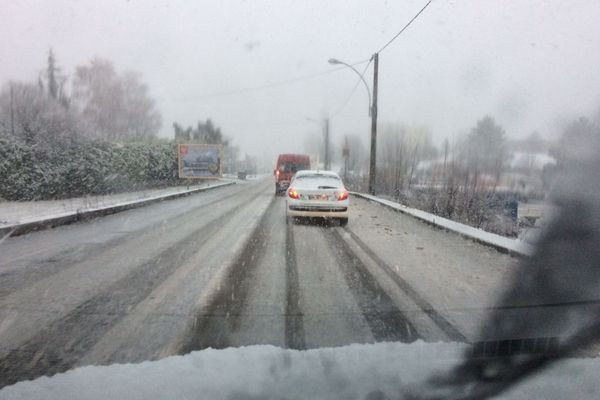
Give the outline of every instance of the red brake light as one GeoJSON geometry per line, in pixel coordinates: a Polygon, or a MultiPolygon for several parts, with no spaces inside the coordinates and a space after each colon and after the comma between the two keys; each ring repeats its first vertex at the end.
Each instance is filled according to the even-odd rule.
{"type": "Polygon", "coordinates": [[[293,199],[299,199],[300,197],[299,193],[294,189],[293,188],[289,188],[288,191],[288,196],[293,199]]]}
{"type": "Polygon", "coordinates": [[[346,191],[341,191],[343,192],[339,192],[337,196],[339,201],[345,200],[348,199],[349,193],[346,191]]]}
{"type": "Polygon", "coordinates": [[[280,171],[278,170],[277,169],[275,173],[277,177],[278,176],[280,175],[280,171]]]}

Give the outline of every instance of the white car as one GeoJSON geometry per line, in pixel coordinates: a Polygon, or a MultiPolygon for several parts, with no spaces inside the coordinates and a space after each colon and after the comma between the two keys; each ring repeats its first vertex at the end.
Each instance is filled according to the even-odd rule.
{"type": "Polygon", "coordinates": [[[328,171],[303,170],[297,172],[291,181],[286,193],[286,197],[287,205],[286,210],[288,222],[295,217],[315,217],[331,219],[338,219],[341,226],[347,225],[349,214],[349,194],[338,174],[328,171]]]}

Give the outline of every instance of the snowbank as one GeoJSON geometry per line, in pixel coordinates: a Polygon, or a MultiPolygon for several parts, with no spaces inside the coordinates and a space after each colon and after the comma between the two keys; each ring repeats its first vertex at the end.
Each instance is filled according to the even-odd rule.
{"type": "Polygon", "coordinates": [[[423,211],[405,206],[401,204],[364,193],[351,192],[351,194],[386,206],[401,212],[412,216],[418,219],[444,229],[454,232],[483,244],[488,245],[503,251],[513,254],[529,256],[533,254],[533,246],[518,239],[511,239],[463,224],[423,211]]]}
{"type": "MultiPolygon", "coordinates": [[[[382,343],[300,351],[288,350],[266,345],[218,350],[209,349],[182,356],[175,356],[152,362],[98,367],[83,367],[49,378],[45,377],[3,388],[0,392],[0,399],[181,399],[329,399],[402,398],[407,391],[423,393],[424,383],[431,375],[448,371],[457,361],[465,345],[453,343],[425,343],[420,341],[412,344],[394,343],[382,343]]],[[[563,361],[516,387],[500,398],[542,398],[546,399],[591,398],[600,387],[600,361],[593,359],[573,359],[563,361]]]]}
{"type": "Polygon", "coordinates": [[[60,200],[20,202],[0,202],[0,234],[16,231],[36,229],[45,225],[55,226],[74,221],[85,215],[106,214],[140,206],[147,204],[233,184],[231,180],[209,181],[186,187],[182,186],[106,195],[91,196],[60,200]]]}

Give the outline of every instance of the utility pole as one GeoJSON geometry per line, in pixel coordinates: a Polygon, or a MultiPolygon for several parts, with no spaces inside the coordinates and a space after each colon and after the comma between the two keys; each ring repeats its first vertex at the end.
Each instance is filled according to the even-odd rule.
{"type": "Polygon", "coordinates": [[[349,161],[350,150],[348,142],[348,138],[347,135],[344,139],[344,145],[342,151],[342,155],[344,159],[344,182],[347,182],[348,177],[347,176],[349,161]]]}
{"type": "Polygon", "coordinates": [[[368,85],[362,74],[351,65],[349,64],[334,58],[328,60],[329,64],[336,65],[341,64],[346,66],[351,69],[357,74],[364,84],[369,97],[369,114],[371,117],[371,145],[369,171],[369,193],[373,195],[375,194],[376,173],[376,153],[377,149],[376,145],[377,127],[377,104],[378,82],[378,53],[374,53],[371,59],[374,61],[373,96],[371,100],[371,93],[368,85]]]}
{"type": "Polygon", "coordinates": [[[369,186],[368,190],[371,195],[375,195],[376,173],[376,154],[377,148],[376,144],[377,140],[377,117],[378,79],[378,53],[373,54],[374,67],[373,90],[373,96],[371,110],[371,143],[370,154],[369,177],[369,186]]]}
{"type": "Polygon", "coordinates": [[[15,134],[14,129],[14,96],[13,85],[11,81],[10,86],[10,110],[11,130],[11,134],[14,139],[15,134]]]}
{"type": "Polygon", "coordinates": [[[329,146],[329,129],[330,125],[329,122],[329,118],[325,118],[324,120],[325,150],[324,169],[329,171],[330,167],[329,146]]]}

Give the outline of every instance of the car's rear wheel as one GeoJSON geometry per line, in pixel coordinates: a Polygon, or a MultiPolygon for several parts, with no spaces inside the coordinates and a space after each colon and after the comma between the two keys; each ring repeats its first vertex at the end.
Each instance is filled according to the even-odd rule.
{"type": "Polygon", "coordinates": [[[339,221],[340,222],[340,226],[344,227],[345,226],[348,224],[348,218],[340,218],[339,221]]]}

